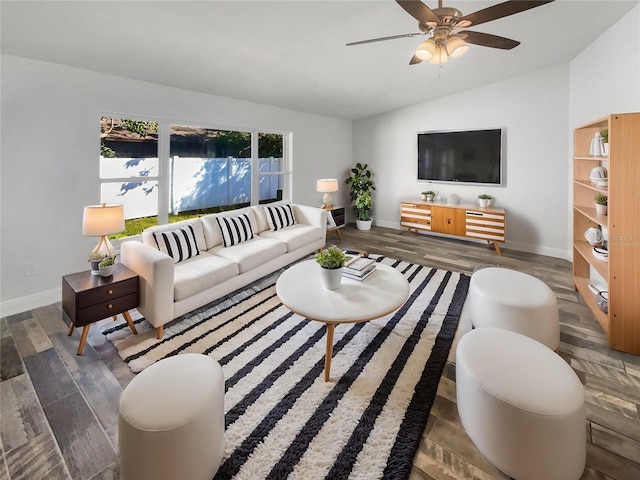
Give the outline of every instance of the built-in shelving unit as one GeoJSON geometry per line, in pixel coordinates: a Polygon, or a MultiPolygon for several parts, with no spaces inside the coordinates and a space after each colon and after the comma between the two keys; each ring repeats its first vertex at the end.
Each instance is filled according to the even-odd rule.
{"type": "Polygon", "coordinates": [[[574,130],[573,185],[573,270],[575,286],[608,336],[611,348],[640,355],[640,137],[640,113],[612,115],[580,127],[574,130]],[[601,227],[608,235],[608,262],[601,261],[593,255],[593,247],[585,239],[584,234],[588,227],[601,227]],[[601,129],[609,129],[609,157],[589,155],[592,139],[601,129]],[[595,295],[589,288],[590,284],[606,287],[609,297],[607,314],[596,305],[595,295]],[[608,171],[608,187],[599,187],[590,182],[590,171],[597,166],[604,166],[608,171]],[[608,215],[597,215],[595,207],[594,196],[599,192],[608,195],[608,215]]]}

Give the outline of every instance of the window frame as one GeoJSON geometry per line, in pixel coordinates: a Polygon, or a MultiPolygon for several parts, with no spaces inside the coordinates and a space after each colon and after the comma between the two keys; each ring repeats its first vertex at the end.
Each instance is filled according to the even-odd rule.
{"type": "MultiPolygon", "coordinates": [[[[103,113],[98,117],[109,117],[142,121],[153,121],[158,123],[158,176],[149,177],[102,178],[98,167],[99,192],[101,196],[102,185],[106,183],[138,181],[157,181],[158,186],[157,209],[157,225],[165,225],[169,223],[170,205],[170,138],[172,125],[218,130],[250,132],[251,136],[251,182],[250,205],[254,206],[260,203],[259,181],[261,176],[282,176],[282,199],[291,201],[293,160],[291,147],[293,132],[251,127],[245,127],[170,119],[161,119],[147,116],[117,113],[103,113]],[[282,169],[277,172],[259,172],[259,153],[258,144],[259,134],[277,134],[283,136],[283,146],[282,169]]],[[[138,235],[117,239],[121,241],[138,237],[138,235]]]]}

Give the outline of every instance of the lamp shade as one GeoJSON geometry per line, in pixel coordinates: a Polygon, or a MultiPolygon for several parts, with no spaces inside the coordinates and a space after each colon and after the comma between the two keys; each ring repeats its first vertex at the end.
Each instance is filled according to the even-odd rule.
{"type": "Polygon", "coordinates": [[[433,57],[429,61],[429,63],[434,64],[442,64],[447,63],[448,59],[448,54],[445,48],[442,43],[438,43],[435,51],[433,57]]]}
{"type": "Polygon", "coordinates": [[[124,214],[123,205],[119,204],[107,205],[103,203],[102,205],[87,206],[84,208],[82,234],[86,236],[93,236],[98,237],[122,232],[125,228],[124,214]]]}
{"type": "Polygon", "coordinates": [[[431,59],[436,50],[436,45],[434,40],[431,38],[420,44],[415,53],[417,57],[423,60],[427,60],[431,59]]]}
{"type": "Polygon", "coordinates": [[[461,38],[457,36],[451,36],[446,43],[446,48],[449,55],[453,58],[459,57],[468,51],[469,48],[466,42],[461,38]]]}
{"type": "Polygon", "coordinates": [[[338,185],[338,179],[317,179],[317,186],[316,190],[319,192],[335,192],[339,190],[338,185]]]}

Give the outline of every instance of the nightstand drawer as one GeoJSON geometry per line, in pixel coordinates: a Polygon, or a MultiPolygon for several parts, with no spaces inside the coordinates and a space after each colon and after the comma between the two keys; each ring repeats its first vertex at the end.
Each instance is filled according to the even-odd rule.
{"type": "Polygon", "coordinates": [[[331,214],[337,227],[343,226],[345,223],[345,210],[342,206],[341,208],[336,208],[330,211],[331,214]]]}
{"type": "Polygon", "coordinates": [[[84,308],[78,310],[74,323],[76,327],[84,326],[98,320],[106,318],[137,307],[138,305],[138,295],[136,291],[135,293],[120,297],[84,308]]]}
{"type": "Polygon", "coordinates": [[[96,288],[77,293],[77,308],[80,310],[103,302],[114,301],[119,298],[132,294],[137,296],[138,286],[138,277],[110,284],[106,284],[96,288]]]}

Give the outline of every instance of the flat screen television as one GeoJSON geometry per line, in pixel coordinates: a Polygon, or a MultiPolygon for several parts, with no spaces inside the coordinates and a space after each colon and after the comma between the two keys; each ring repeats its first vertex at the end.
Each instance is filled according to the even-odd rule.
{"type": "Polygon", "coordinates": [[[502,185],[502,129],[497,129],[483,130],[434,132],[418,133],[418,180],[494,185],[502,185]]]}

